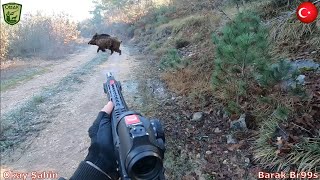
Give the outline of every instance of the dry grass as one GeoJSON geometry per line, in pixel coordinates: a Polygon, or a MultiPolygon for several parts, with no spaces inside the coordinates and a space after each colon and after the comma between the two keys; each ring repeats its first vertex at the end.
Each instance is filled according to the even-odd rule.
{"type": "Polygon", "coordinates": [[[211,73],[213,66],[212,59],[204,57],[198,60],[196,59],[190,60],[193,61],[191,65],[179,70],[174,71],[170,71],[163,73],[161,77],[166,81],[168,86],[170,90],[172,90],[181,95],[187,95],[192,92],[197,92],[200,94],[211,92],[212,92],[212,90],[210,82],[211,77],[211,73]]]}
{"type": "Polygon", "coordinates": [[[317,172],[320,167],[319,158],[320,160],[320,133],[319,129],[320,125],[319,118],[319,106],[318,108],[319,97],[315,94],[319,80],[319,76],[313,74],[314,81],[308,78],[310,84],[306,87],[307,96],[295,96],[291,94],[278,93],[278,89],[269,90],[268,94],[270,94],[267,99],[252,104],[255,108],[253,112],[259,120],[260,129],[256,140],[255,149],[255,159],[259,164],[262,167],[272,172],[287,171],[293,171],[304,172],[308,171],[313,172],[317,172]],[[276,106],[282,106],[285,111],[278,111],[274,110],[276,106]],[[281,137],[281,142],[275,139],[281,137]]]}
{"type": "MultiPolygon", "coordinates": [[[[133,23],[139,21],[142,17],[154,12],[158,9],[165,9],[169,4],[169,0],[141,0],[136,2],[130,1],[102,1],[101,4],[102,6],[107,7],[108,11],[104,11],[105,22],[108,24],[115,23],[133,23]]],[[[99,3],[98,6],[100,5],[99,3]]]]}
{"type": "MultiPolygon", "coordinates": [[[[1,43],[0,50],[0,63],[2,64],[4,62],[8,52],[9,40],[9,36],[8,38],[9,33],[7,29],[8,28],[1,28],[0,37],[0,45],[1,43]]],[[[1,27],[4,27],[4,23],[2,21],[1,23],[1,27]]]]}
{"type": "Polygon", "coordinates": [[[154,52],[154,54],[158,56],[158,57],[162,57],[164,55],[168,52],[169,48],[161,47],[162,48],[157,48],[154,52]]]}
{"type": "Polygon", "coordinates": [[[184,51],[190,51],[193,55],[189,57],[182,57],[182,63],[186,62],[187,65],[183,65],[178,69],[167,71],[162,74],[162,79],[166,81],[169,89],[181,95],[185,95],[189,97],[192,104],[201,104],[205,103],[203,99],[205,97],[212,96],[211,79],[211,75],[213,67],[214,54],[214,46],[211,40],[211,33],[219,28],[221,21],[221,15],[210,13],[212,12],[201,14],[195,14],[173,20],[156,28],[157,38],[161,37],[167,37],[157,41],[161,45],[154,51],[159,57],[166,56],[168,49],[172,49],[176,48],[176,43],[183,40],[187,40],[189,44],[184,51]]]}
{"type": "Polygon", "coordinates": [[[11,60],[1,61],[0,71],[1,70],[11,67],[15,67],[20,66],[24,64],[25,63],[19,60],[13,59],[15,60],[11,60]]]}
{"type": "MultiPolygon", "coordinates": [[[[239,12],[243,12],[249,10],[254,10],[258,9],[262,7],[268,7],[267,5],[270,3],[270,0],[265,0],[263,1],[255,1],[247,3],[240,3],[238,7],[231,3],[231,4],[222,5],[222,6],[218,8],[224,13],[224,18],[229,19],[234,19],[237,15],[239,12]]],[[[262,8],[264,9],[266,8],[262,8]]]]}
{"type": "Polygon", "coordinates": [[[201,14],[195,14],[173,20],[165,24],[160,25],[155,28],[156,30],[155,36],[154,38],[166,36],[172,36],[172,38],[186,38],[189,40],[199,40],[199,33],[204,39],[206,35],[206,41],[210,40],[209,37],[210,39],[211,32],[215,31],[219,26],[221,22],[221,15],[213,14],[217,12],[212,12],[212,15],[211,13],[201,14]]]}
{"type": "Polygon", "coordinates": [[[157,35],[158,33],[162,33],[162,32],[167,30],[172,31],[173,28],[175,23],[176,23],[178,22],[174,20],[172,21],[168,22],[170,23],[163,24],[159,26],[156,27],[156,31],[157,35]]]}
{"type": "MultiPolygon", "coordinates": [[[[286,172],[292,171],[303,172],[317,172],[320,167],[320,137],[316,138],[301,138],[299,143],[294,144],[290,143],[288,145],[290,148],[290,153],[286,153],[281,155],[282,151],[277,148],[276,143],[271,143],[276,137],[280,137],[282,136],[276,133],[280,127],[281,121],[273,116],[270,118],[265,120],[262,124],[260,129],[260,133],[256,141],[255,152],[255,160],[264,168],[270,170],[273,172],[287,171],[286,172]]],[[[280,145],[285,145],[284,143],[280,145]]]]}
{"type": "Polygon", "coordinates": [[[15,26],[3,25],[2,23],[1,40],[1,61],[7,60],[16,57],[22,57],[41,56],[44,58],[49,58],[63,55],[67,53],[71,50],[77,39],[79,34],[76,23],[69,20],[69,16],[65,14],[57,14],[49,17],[49,16],[44,15],[40,13],[34,14],[26,14],[24,19],[20,23],[15,26]]]}
{"type": "Polygon", "coordinates": [[[191,27],[193,28],[198,27],[200,27],[206,24],[207,22],[207,20],[205,16],[200,14],[196,15],[193,15],[177,20],[177,24],[176,22],[173,30],[176,34],[177,33],[182,30],[185,30],[191,27]]]}
{"type": "Polygon", "coordinates": [[[282,17],[279,19],[274,19],[271,23],[270,39],[274,45],[272,54],[276,57],[282,56],[294,58],[302,55],[306,55],[312,58],[319,59],[320,57],[320,30],[316,24],[320,22],[319,18],[316,22],[309,24],[305,24],[296,19],[296,14],[292,14],[286,17],[282,17]]]}

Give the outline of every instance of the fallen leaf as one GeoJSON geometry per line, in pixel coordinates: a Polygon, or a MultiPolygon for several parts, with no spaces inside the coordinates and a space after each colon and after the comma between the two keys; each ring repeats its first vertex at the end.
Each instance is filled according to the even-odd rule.
{"type": "Polygon", "coordinates": [[[243,147],[244,141],[245,140],[241,140],[238,144],[234,144],[230,145],[227,149],[230,151],[233,151],[239,149],[242,145],[243,147]]]}

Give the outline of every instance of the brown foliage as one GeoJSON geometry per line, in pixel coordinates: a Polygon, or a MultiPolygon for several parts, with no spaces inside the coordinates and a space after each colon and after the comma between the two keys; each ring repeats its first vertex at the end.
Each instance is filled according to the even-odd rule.
{"type": "Polygon", "coordinates": [[[2,29],[1,27],[0,38],[0,45],[1,43],[0,50],[0,63],[2,64],[4,62],[8,52],[9,41],[8,36],[8,31],[6,27],[2,21],[1,24],[2,29]]]}
{"type": "Polygon", "coordinates": [[[109,23],[131,23],[135,22],[145,15],[149,12],[151,12],[157,7],[162,5],[166,5],[171,1],[169,0],[147,0],[133,1],[127,0],[129,1],[123,1],[123,3],[120,2],[112,4],[113,3],[106,5],[110,8],[105,12],[104,17],[106,17],[106,22],[109,23]]]}
{"type": "MultiPolygon", "coordinates": [[[[296,18],[295,9],[287,12],[283,15],[279,15],[273,18],[267,20],[270,25],[270,39],[273,44],[273,54],[276,58],[280,56],[288,58],[311,58],[317,61],[320,57],[320,20],[318,17],[313,23],[307,24],[302,23],[296,18]]],[[[282,12],[280,8],[271,8],[277,11],[282,12]]],[[[266,11],[265,14],[269,14],[266,11]]],[[[320,5],[317,6],[320,8],[320,5]]]]}
{"type": "Polygon", "coordinates": [[[41,56],[47,58],[59,56],[69,52],[67,51],[71,49],[71,45],[75,44],[78,37],[79,33],[77,29],[76,23],[72,22],[68,19],[68,15],[64,14],[59,14],[50,16],[46,16],[40,13],[35,14],[29,14],[25,15],[23,20],[16,25],[11,27],[7,27],[8,32],[5,37],[11,40],[8,41],[7,51],[10,58],[20,56],[20,57],[37,56],[41,56]]]}
{"type": "Polygon", "coordinates": [[[165,80],[169,89],[180,95],[188,96],[190,103],[190,108],[194,110],[201,110],[205,107],[212,103],[212,89],[210,81],[211,77],[211,70],[213,67],[213,61],[211,60],[212,56],[210,56],[210,52],[202,52],[200,51],[189,59],[193,62],[190,65],[184,68],[173,71],[169,71],[162,73],[161,78],[165,80]],[[209,56],[201,58],[202,53],[209,56]]]}
{"type": "Polygon", "coordinates": [[[175,16],[179,17],[197,13],[206,13],[211,11],[217,8],[218,5],[219,7],[219,4],[223,3],[223,2],[216,0],[172,0],[172,5],[176,7],[177,9],[175,16]]]}

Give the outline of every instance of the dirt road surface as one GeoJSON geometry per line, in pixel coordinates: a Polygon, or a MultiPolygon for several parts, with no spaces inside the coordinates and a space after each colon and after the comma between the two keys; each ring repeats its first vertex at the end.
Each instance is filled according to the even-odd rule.
{"type": "MultiPolygon", "coordinates": [[[[139,65],[139,61],[132,55],[130,55],[128,48],[123,47],[123,53],[120,57],[117,53],[109,56],[109,52],[103,54],[108,60],[94,68],[91,73],[81,78],[83,82],[72,86],[73,91],[67,91],[59,93],[57,98],[61,100],[57,103],[51,105],[55,107],[53,113],[57,114],[49,119],[50,122],[35,136],[28,137],[23,143],[14,147],[12,152],[2,158],[2,170],[1,174],[6,170],[17,172],[31,173],[33,171],[39,172],[48,171],[56,172],[60,176],[67,178],[71,176],[81,160],[86,156],[90,141],[87,132],[97,114],[107,101],[106,96],[103,91],[102,84],[105,80],[105,73],[112,72],[117,80],[121,81],[123,87],[123,93],[129,105],[134,99],[130,99],[132,91],[137,91],[133,82],[135,68],[139,65]]],[[[90,47],[82,53],[73,57],[64,63],[52,67],[51,71],[26,83],[6,92],[1,95],[1,113],[5,113],[16,107],[21,103],[29,99],[51,83],[56,83],[82,65],[97,56],[96,51],[94,47],[90,47]]]]}
{"type": "Polygon", "coordinates": [[[52,86],[58,82],[69,73],[81,65],[91,60],[95,57],[94,48],[95,47],[91,47],[87,49],[82,53],[77,55],[74,55],[68,58],[62,63],[59,60],[58,64],[52,66],[48,68],[49,72],[41,75],[15,88],[1,93],[1,115],[2,115],[9,111],[13,108],[18,106],[27,100],[35,94],[45,87],[52,86]]]}

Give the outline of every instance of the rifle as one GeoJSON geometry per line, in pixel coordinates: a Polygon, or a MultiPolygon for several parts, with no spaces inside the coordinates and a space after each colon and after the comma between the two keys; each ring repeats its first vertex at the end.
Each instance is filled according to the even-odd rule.
{"type": "Polygon", "coordinates": [[[111,73],[107,73],[107,81],[103,84],[105,93],[107,94],[109,99],[113,102],[114,108],[111,114],[112,133],[116,156],[120,174],[122,180],[164,180],[164,174],[163,161],[165,149],[165,135],[161,124],[159,120],[155,119],[150,120],[143,116],[139,113],[129,110],[121,92],[121,84],[113,77],[111,73]]]}

